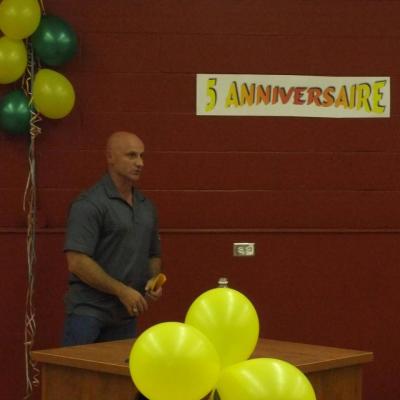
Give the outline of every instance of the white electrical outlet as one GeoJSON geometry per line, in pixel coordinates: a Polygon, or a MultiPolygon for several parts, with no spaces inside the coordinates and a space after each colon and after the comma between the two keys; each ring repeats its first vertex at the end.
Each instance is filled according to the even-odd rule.
{"type": "Polygon", "coordinates": [[[255,243],[233,243],[233,255],[239,257],[244,257],[255,256],[255,243]]]}

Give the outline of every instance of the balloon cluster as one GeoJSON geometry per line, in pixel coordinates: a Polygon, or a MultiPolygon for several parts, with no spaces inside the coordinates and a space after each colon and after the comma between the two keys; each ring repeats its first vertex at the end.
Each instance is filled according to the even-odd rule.
{"type": "Polygon", "coordinates": [[[129,360],[129,366],[132,379],[139,391],[152,400],[173,400],[178,399],[199,400],[211,392],[210,400],[316,400],[315,394],[311,384],[303,373],[293,365],[281,360],[269,358],[260,358],[248,359],[256,347],[259,333],[259,320],[255,308],[246,296],[236,290],[224,287],[210,290],[200,295],[190,306],[185,317],[185,323],[175,322],[166,322],[152,326],[141,334],[132,347],[129,360]]]}
{"type": "MultiPolygon", "coordinates": [[[[31,47],[33,52],[41,64],[51,67],[56,67],[65,63],[75,55],[77,48],[77,36],[69,24],[58,16],[42,15],[38,0],[3,0],[0,4],[0,29],[5,36],[0,37],[0,84],[8,84],[14,82],[23,76],[28,65],[29,55],[24,40],[30,37],[31,47]]],[[[65,76],[49,68],[40,68],[33,78],[32,91],[32,100],[22,89],[11,91],[0,100],[0,128],[10,133],[29,133],[31,109],[31,99],[35,109],[45,117],[56,119],[65,117],[73,108],[75,100],[75,94],[73,86],[65,76]]]]}

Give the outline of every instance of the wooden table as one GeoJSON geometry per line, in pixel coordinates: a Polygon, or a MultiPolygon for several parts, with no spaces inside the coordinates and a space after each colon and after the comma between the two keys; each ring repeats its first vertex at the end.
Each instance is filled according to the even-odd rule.
{"type": "MultiPolygon", "coordinates": [[[[78,346],[32,351],[32,359],[41,363],[41,380],[42,400],[132,400],[137,392],[131,380],[128,365],[125,361],[129,355],[133,340],[123,340],[78,346]]],[[[254,353],[251,358],[260,357],[268,357],[281,359],[287,361],[301,369],[308,377],[314,388],[318,400],[362,400],[362,365],[373,360],[373,354],[368,352],[287,342],[265,339],[260,339],[254,353]]]]}

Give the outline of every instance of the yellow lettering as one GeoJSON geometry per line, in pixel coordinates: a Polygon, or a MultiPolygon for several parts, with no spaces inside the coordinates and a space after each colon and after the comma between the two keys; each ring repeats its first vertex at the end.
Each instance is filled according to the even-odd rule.
{"type": "Polygon", "coordinates": [[[371,112],[371,107],[369,101],[369,97],[371,93],[371,88],[369,84],[366,83],[358,85],[357,90],[357,110],[361,109],[363,106],[366,112],[371,112]]]}
{"type": "Polygon", "coordinates": [[[350,88],[350,95],[349,108],[352,109],[355,107],[356,89],[356,85],[352,85],[350,88]]]}
{"type": "Polygon", "coordinates": [[[217,93],[215,88],[214,88],[217,82],[217,78],[209,78],[207,82],[207,94],[209,98],[209,102],[206,104],[205,111],[208,112],[212,111],[215,107],[217,99],[217,93]]]}
{"type": "Polygon", "coordinates": [[[380,90],[381,89],[386,85],[386,80],[382,81],[378,81],[374,82],[372,91],[373,93],[373,104],[372,108],[373,112],[378,113],[382,113],[384,112],[386,107],[379,104],[379,101],[382,100],[383,94],[380,90]]]}
{"type": "Polygon", "coordinates": [[[232,106],[237,107],[240,105],[239,101],[239,97],[238,92],[237,85],[236,81],[233,81],[230,86],[227,97],[226,98],[225,104],[225,108],[228,108],[232,106]]]}
{"type": "Polygon", "coordinates": [[[348,108],[348,101],[346,87],[344,84],[343,86],[341,86],[339,93],[335,101],[335,107],[338,107],[343,106],[345,109],[348,108]]]}
{"type": "Polygon", "coordinates": [[[251,84],[249,89],[246,83],[242,83],[241,88],[240,105],[248,104],[250,106],[254,104],[255,92],[255,84],[251,84]]]}

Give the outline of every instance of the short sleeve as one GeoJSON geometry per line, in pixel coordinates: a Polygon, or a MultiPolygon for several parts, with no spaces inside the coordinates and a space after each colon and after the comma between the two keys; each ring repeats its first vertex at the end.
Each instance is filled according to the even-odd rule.
{"type": "Polygon", "coordinates": [[[75,251],[80,252],[92,257],[95,251],[101,229],[101,214],[98,208],[91,202],[85,199],[79,199],[72,203],[68,218],[64,248],[64,251],[75,251]]]}

